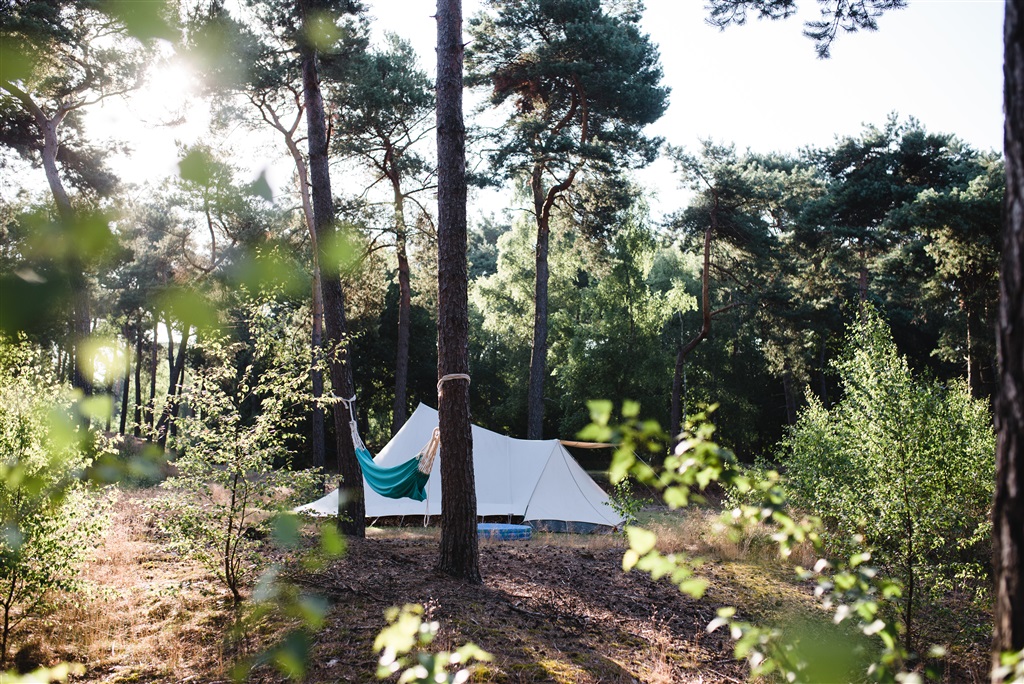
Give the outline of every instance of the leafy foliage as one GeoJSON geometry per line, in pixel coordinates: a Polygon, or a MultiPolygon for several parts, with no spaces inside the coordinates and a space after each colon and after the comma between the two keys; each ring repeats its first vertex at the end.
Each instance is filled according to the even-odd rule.
{"type": "Polygon", "coordinates": [[[609,496],[609,503],[612,507],[624,520],[624,525],[632,525],[636,522],[638,513],[651,502],[651,499],[636,494],[634,482],[629,478],[625,478],[614,484],[609,496]]]}
{"type": "Polygon", "coordinates": [[[54,382],[43,357],[26,344],[0,340],[0,549],[0,609],[3,621],[0,636],[0,664],[6,660],[12,630],[44,601],[48,592],[77,590],[77,570],[101,539],[106,526],[109,503],[88,490],[81,478],[96,448],[73,408],[73,397],[67,388],[54,382]]]}
{"type": "Polygon", "coordinates": [[[191,412],[179,420],[184,453],[176,463],[179,473],[163,485],[179,493],[168,502],[175,512],[166,518],[166,530],[175,545],[193,555],[224,583],[237,603],[242,600],[242,590],[260,565],[260,538],[265,537],[272,513],[278,508],[282,493],[296,489],[304,496],[313,487],[303,485],[303,476],[313,482],[316,474],[309,470],[302,474],[285,469],[289,462],[288,441],[295,439],[285,409],[300,397],[306,374],[288,372],[283,338],[269,305],[250,299],[245,305],[243,320],[250,330],[252,348],[223,336],[206,338],[201,345],[205,363],[197,370],[195,384],[186,396],[191,412]]]}
{"type": "Polygon", "coordinates": [[[905,359],[898,354],[884,321],[875,310],[867,306],[849,333],[843,358],[835,364],[846,394],[829,410],[813,397],[785,442],[786,486],[795,504],[823,518],[830,548],[846,550],[850,533],[859,531],[889,574],[900,579],[905,589],[903,616],[909,632],[919,603],[925,597],[968,584],[983,593],[990,527],[988,516],[994,477],[994,434],[987,404],[972,398],[963,381],[946,386],[914,377],[905,359]]]}
{"type": "MultiPolygon", "coordinates": [[[[736,618],[736,608],[722,608],[707,630],[728,627],[735,642],[736,657],[747,659],[754,677],[778,673],[789,682],[843,681],[866,676],[877,682],[911,681],[914,677],[904,671],[909,653],[900,644],[898,626],[884,619],[884,602],[900,596],[900,589],[867,564],[872,555],[859,547],[849,558],[834,565],[821,558],[811,572],[797,569],[804,579],[818,574],[817,594],[837,625],[852,620],[862,634],[876,641],[872,648],[854,645],[855,659],[837,659],[837,654],[850,652],[849,635],[834,635],[825,641],[808,639],[803,629],[759,626],[736,618]]],[[[773,537],[785,557],[796,544],[809,543],[821,552],[820,523],[814,519],[796,519],[787,512],[785,495],[774,472],[761,479],[751,478],[739,468],[734,455],[711,441],[714,430],[704,414],[695,417],[661,468],[651,468],[636,454],[664,454],[670,438],[655,421],[639,419],[640,405],[634,402],[623,403],[619,424],[612,423],[612,402],[603,401],[590,403],[593,421],[581,434],[581,438],[617,442],[611,475],[614,482],[631,475],[658,489],[672,509],[703,499],[701,492],[715,481],[737,489],[756,503],[739,505],[723,514],[723,523],[736,533],[752,523],[768,523],[776,529],[773,537]]],[[[629,527],[626,532],[631,545],[622,558],[625,571],[635,568],[648,572],[654,578],[667,577],[683,591],[697,598],[703,594],[707,583],[697,576],[697,561],[680,553],[664,554],[657,549],[657,535],[643,528],[629,527]]]]}
{"type": "Polygon", "coordinates": [[[380,653],[377,675],[378,679],[386,679],[402,670],[398,678],[398,684],[418,683],[437,683],[460,684],[467,681],[471,674],[473,661],[486,662],[492,660],[492,656],[470,642],[453,651],[430,652],[427,648],[433,641],[440,626],[436,621],[424,622],[423,616],[424,611],[422,605],[406,605],[401,608],[391,607],[386,614],[388,625],[378,635],[374,643],[374,649],[380,653]]]}

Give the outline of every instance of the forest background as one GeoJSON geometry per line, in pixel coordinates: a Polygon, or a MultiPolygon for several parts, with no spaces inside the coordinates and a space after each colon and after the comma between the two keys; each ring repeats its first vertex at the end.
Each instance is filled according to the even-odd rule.
{"type": "MultiPolygon", "coordinates": [[[[703,402],[723,402],[720,438],[746,458],[768,454],[802,403],[805,386],[827,402],[837,391],[827,371],[858,300],[880,303],[902,352],[940,378],[968,376],[977,395],[991,395],[992,327],[1001,171],[998,156],[910,118],[879,118],[863,128],[837,132],[833,142],[786,153],[753,147],[759,121],[772,118],[762,112],[734,128],[751,149],[737,152],[725,141],[668,149],[650,169],[621,177],[618,188],[582,183],[559,207],[552,259],[551,386],[545,401],[544,435],[570,437],[587,422],[585,400],[603,396],[644,397],[644,408],[667,425],[678,349],[700,331],[701,248],[713,198],[729,196],[718,217],[723,224],[711,245],[711,305],[717,311],[713,332],[682,366],[681,402],[689,410],[703,402]]],[[[128,126],[125,116],[160,117],[137,102],[191,83],[192,96],[176,103],[176,118],[152,132],[135,152],[114,146],[102,187],[84,187],[77,200],[124,213],[116,236],[128,249],[92,274],[98,300],[91,323],[103,339],[120,339],[145,391],[128,395],[127,413],[162,404],[174,362],[154,364],[156,347],[181,338],[181,324],[166,312],[138,310],[138,296],[177,282],[215,281],[265,242],[284,246],[301,263],[309,241],[296,226],[298,201],[279,164],[259,167],[278,135],[245,100],[197,87],[196,61],[182,63],[163,43],[146,91],[126,110],[113,99],[83,116],[81,137],[128,126]],[[172,175],[137,186],[133,179],[177,168],[181,160],[201,160],[198,177],[172,175]],[[195,116],[205,101],[221,107],[213,116],[195,116]],[[215,127],[197,143],[186,142],[207,124],[215,127]],[[255,145],[259,155],[238,154],[239,147],[255,145]]],[[[529,366],[533,289],[530,239],[523,192],[511,184],[501,193],[481,189],[470,244],[474,420],[493,429],[522,435],[526,409],[524,374],[529,366]]],[[[359,272],[349,274],[354,370],[362,417],[374,444],[385,442],[392,427],[399,304],[392,188],[339,142],[331,162],[346,173],[337,201],[361,239],[359,272]]],[[[403,191],[409,203],[412,310],[408,405],[433,398],[436,343],[430,209],[430,138],[422,127],[416,152],[424,162],[403,191]]],[[[7,147],[5,217],[11,227],[44,200],[41,172],[18,169],[28,161],[7,147]]],[[[970,99],[998,132],[998,97],[988,68],[969,81],[996,92],[970,99]]],[[[38,319],[35,334],[66,350],[71,341],[57,318],[38,319]]],[[[794,51],[813,69],[830,69],[842,56],[816,61],[808,43],[788,41],[783,59],[794,51]]],[[[373,50],[426,70],[408,47],[378,39],[373,50]]],[[[726,88],[724,111],[749,110],[756,95],[743,88],[726,88]]],[[[675,87],[669,112],[651,131],[688,110],[689,91],[675,87]]],[[[359,110],[351,88],[338,87],[331,105],[340,115],[359,110]]],[[[305,302],[294,293],[279,304],[301,327],[305,302]]],[[[111,367],[101,380],[119,391],[129,386],[111,367]]],[[[26,252],[11,238],[6,257],[13,268],[26,252]]],[[[430,98],[426,73],[396,88],[419,88],[430,98]]],[[[901,36],[885,31],[861,39],[899,44],[901,36]]],[[[750,40],[739,31],[712,35],[711,40],[750,40]]],[[[481,138],[474,166],[487,175],[481,138]]],[[[386,14],[372,26],[375,36],[390,28],[386,14]]],[[[981,59],[985,50],[965,49],[958,59],[981,59]]],[[[422,110],[411,123],[430,128],[422,110]]],[[[973,137],[991,144],[997,139],[972,130],[973,137]]],[[[674,62],[664,70],[678,81],[674,62]]],[[[798,81],[782,75],[774,83],[798,81]]]]}

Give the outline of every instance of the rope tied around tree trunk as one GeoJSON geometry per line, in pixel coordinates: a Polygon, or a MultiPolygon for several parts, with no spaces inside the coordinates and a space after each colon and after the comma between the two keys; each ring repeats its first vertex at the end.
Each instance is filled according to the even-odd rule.
{"type": "MultiPolygon", "coordinates": [[[[420,453],[420,462],[419,469],[421,473],[429,474],[431,469],[440,445],[439,428],[435,428],[430,441],[420,453]]],[[[444,374],[438,381],[437,386],[439,397],[442,391],[444,383],[453,380],[465,380],[468,384],[471,380],[470,375],[463,373],[444,374]]]]}
{"type": "Polygon", "coordinates": [[[454,373],[452,374],[446,374],[440,378],[437,384],[437,388],[439,395],[442,390],[442,387],[445,382],[452,380],[465,380],[468,384],[471,379],[469,375],[464,373],[454,373]]]}

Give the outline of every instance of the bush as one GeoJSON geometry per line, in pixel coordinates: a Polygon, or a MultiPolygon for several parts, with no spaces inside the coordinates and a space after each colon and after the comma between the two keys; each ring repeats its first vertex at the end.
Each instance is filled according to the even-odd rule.
{"type": "Polygon", "coordinates": [[[921,600],[961,586],[966,579],[979,593],[984,591],[984,570],[989,554],[989,513],[994,477],[994,432],[986,403],[972,398],[965,382],[945,386],[915,377],[904,358],[898,354],[886,324],[875,310],[867,308],[848,334],[845,353],[835,365],[844,388],[844,398],[828,410],[814,396],[784,441],[785,482],[793,503],[823,518],[832,547],[841,547],[858,532],[875,551],[875,559],[904,584],[903,619],[911,641],[914,614],[921,600]]]}
{"type": "Polygon", "coordinates": [[[108,503],[98,499],[84,486],[81,477],[90,460],[87,454],[95,450],[90,437],[73,412],[74,402],[69,390],[54,382],[46,371],[48,363],[26,345],[0,341],[0,521],[0,619],[0,664],[6,661],[12,631],[42,603],[49,591],[77,589],[77,570],[100,539],[107,522],[108,503]]]}
{"type": "Polygon", "coordinates": [[[208,335],[198,350],[203,360],[194,373],[193,386],[184,394],[189,410],[178,422],[183,455],[175,462],[179,473],[163,484],[177,494],[158,505],[173,508],[170,515],[162,517],[162,525],[175,547],[196,558],[225,584],[236,603],[242,601],[242,591],[261,565],[259,549],[273,518],[290,491],[308,492],[317,473],[286,470],[291,458],[286,444],[297,439],[286,411],[291,403],[300,400],[306,377],[285,372],[288,367],[284,334],[276,325],[268,308],[255,301],[246,303],[244,326],[252,337],[251,347],[222,336],[208,335]]]}

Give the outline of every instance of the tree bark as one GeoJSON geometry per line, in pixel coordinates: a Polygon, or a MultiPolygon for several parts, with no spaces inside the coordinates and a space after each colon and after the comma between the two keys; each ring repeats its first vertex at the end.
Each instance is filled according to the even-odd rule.
{"type": "Polygon", "coordinates": [[[997,341],[999,385],[994,411],[997,434],[996,463],[996,487],[993,509],[993,566],[995,582],[994,603],[993,682],[1003,681],[998,675],[999,655],[1004,652],[1018,652],[1024,649],[1024,584],[1020,575],[1024,562],[1024,0],[1008,0],[1006,4],[1004,30],[1004,146],[1007,178],[1004,211],[1004,231],[997,341]]]}
{"type": "Polygon", "coordinates": [[[469,404],[469,383],[466,379],[441,380],[448,374],[468,374],[468,283],[466,214],[465,135],[462,106],[464,45],[462,38],[462,0],[437,0],[437,131],[438,177],[438,363],[439,385],[438,403],[441,455],[442,499],[442,527],[438,571],[470,583],[481,584],[476,524],[477,512],[469,404]]]}
{"type": "MultiPolygon", "coordinates": [[[[172,421],[177,415],[180,399],[188,338],[191,331],[191,324],[184,323],[182,329],[182,338],[169,374],[168,392],[162,413],[156,428],[157,442],[161,449],[166,448],[167,438],[172,429],[172,421]]],[[[173,339],[169,339],[168,348],[173,351],[173,339]]]]}
{"type": "Polygon", "coordinates": [[[399,303],[395,379],[395,393],[393,409],[392,436],[405,424],[407,418],[407,392],[411,325],[411,294],[410,267],[406,248],[407,234],[404,212],[404,198],[401,189],[397,168],[392,175],[396,236],[396,253],[398,266],[399,303]]]}
{"type": "MultiPolygon", "coordinates": [[[[325,412],[320,401],[324,394],[324,379],[321,365],[324,357],[323,350],[323,301],[321,277],[318,259],[313,263],[312,298],[311,367],[310,373],[313,402],[311,417],[311,446],[313,466],[322,470],[326,469],[325,424],[325,412]]],[[[315,253],[316,247],[315,242],[313,246],[315,253]]]]}
{"type": "Polygon", "coordinates": [[[155,404],[156,384],[158,365],[158,317],[154,310],[153,317],[153,338],[151,350],[150,367],[150,392],[146,417],[149,433],[147,439],[152,442],[155,419],[155,404]]]}
{"type": "Polygon", "coordinates": [[[125,367],[122,380],[121,395],[121,403],[119,421],[119,435],[124,436],[127,426],[127,417],[129,402],[129,398],[131,374],[131,356],[129,344],[129,325],[125,324],[122,331],[126,343],[124,351],[125,361],[125,367]]]}
{"type": "Polygon", "coordinates": [[[143,419],[142,408],[142,396],[141,373],[143,360],[142,353],[142,342],[143,338],[142,317],[140,312],[138,319],[138,323],[136,331],[136,353],[135,376],[135,393],[134,422],[133,433],[136,438],[141,438],[141,428],[143,419]]]}
{"type": "MultiPolygon", "coordinates": [[[[328,161],[328,143],[325,112],[319,82],[315,49],[306,46],[303,56],[303,91],[305,96],[310,183],[324,307],[324,329],[332,386],[336,395],[346,399],[354,396],[354,380],[346,347],[347,329],[344,294],[336,266],[330,264],[326,250],[334,238],[336,230],[328,161]]],[[[348,422],[349,411],[339,403],[333,411],[339,461],[339,530],[348,536],[365,537],[365,509],[362,474],[352,444],[348,422]]],[[[299,6],[305,11],[307,6],[303,3],[299,6]]]]}
{"type": "Polygon", "coordinates": [[[305,109],[296,95],[297,115],[290,128],[284,125],[271,106],[263,106],[253,100],[267,121],[281,133],[295,164],[304,219],[310,237],[313,260],[311,289],[312,305],[311,358],[312,362],[310,373],[313,401],[311,416],[311,447],[312,463],[315,468],[324,469],[326,465],[325,452],[325,421],[324,410],[320,401],[323,396],[324,382],[321,364],[323,357],[323,298],[316,226],[311,198],[308,168],[294,136],[305,109]]]}
{"type": "Polygon", "coordinates": [[[548,329],[548,302],[550,273],[549,264],[550,220],[544,206],[545,194],[543,186],[543,169],[537,164],[532,173],[531,184],[537,223],[537,236],[535,252],[535,316],[527,400],[528,406],[527,439],[536,440],[543,439],[544,389],[546,377],[546,360],[548,329]]]}

